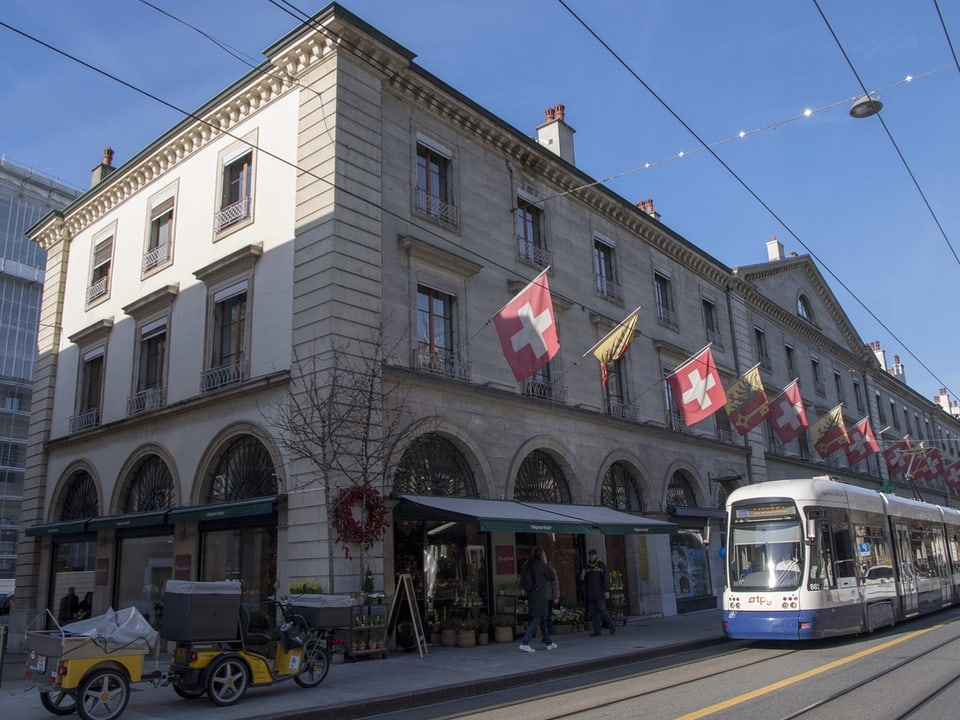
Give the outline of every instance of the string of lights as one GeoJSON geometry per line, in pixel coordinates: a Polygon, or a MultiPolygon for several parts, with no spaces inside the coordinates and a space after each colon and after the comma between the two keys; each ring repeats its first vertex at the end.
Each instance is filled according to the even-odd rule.
{"type": "Polygon", "coordinates": [[[679,115],[612,47],[563,0],[556,1],[654,98],[697,142],[702,149],[709,153],[738,184],[798,243],[804,248],[807,252],[840,287],[932,377],[943,387],[949,389],[945,382],[925,363],[912,350],[813,250],[808,244],[801,239],[780,215],[753,190],[732,167],[721,158],[705,140],[688,124],[679,115]]]}

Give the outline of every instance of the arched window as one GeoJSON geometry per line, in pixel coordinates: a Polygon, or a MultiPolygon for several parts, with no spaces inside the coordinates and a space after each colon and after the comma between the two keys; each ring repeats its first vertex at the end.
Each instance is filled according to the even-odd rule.
{"type": "Polygon", "coordinates": [[[571,503],[571,497],[568,485],[562,470],[557,462],[552,457],[541,451],[537,450],[530,453],[524,460],[518,472],[514,493],[514,499],[536,502],[561,503],[571,503]]]}
{"type": "Polygon", "coordinates": [[[689,480],[683,471],[677,471],[671,478],[667,493],[667,505],[675,507],[697,507],[697,502],[689,480]]]}
{"type": "Polygon", "coordinates": [[[806,296],[802,294],[799,294],[797,302],[797,312],[798,316],[811,322],[814,320],[811,306],[806,296]]]}
{"type": "Polygon", "coordinates": [[[249,435],[243,435],[232,441],[221,454],[215,468],[209,477],[206,503],[226,502],[277,495],[277,481],[273,461],[268,451],[258,439],[249,435]]]}
{"type": "Polygon", "coordinates": [[[99,516],[99,500],[96,485],[90,474],[85,470],[80,470],[75,472],[68,482],[62,500],[60,515],[60,521],[66,521],[77,520],[95,517],[99,516]]]}
{"type": "Polygon", "coordinates": [[[626,464],[621,462],[615,462],[610,466],[605,474],[601,488],[601,505],[622,511],[642,513],[643,509],[639,488],[635,479],[626,464]]]}
{"type": "Polygon", "coordinates": [[[150,454],[141,458],[130,474],[126,487],[118,508],[121,512],[128,513],[145,512],[172,508],[174,501],[174,489],[172,477],[166,464],[158,455],[150,454]]]}
{"type": "Polygon", "coordinates": [[[449,440],[434,433],[428,433],[418,438],[406,449],[394,475],[393,488],[395,493],[402,494],[466,497],[477,497],[477,490],[472,471],[460,450],[449,440]]]}

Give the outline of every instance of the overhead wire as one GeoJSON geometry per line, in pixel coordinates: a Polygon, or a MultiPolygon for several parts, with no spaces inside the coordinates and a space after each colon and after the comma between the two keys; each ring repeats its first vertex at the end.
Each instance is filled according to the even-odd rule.
{"type": "MultiPolygon", "coordinates": [[[[876,113],[877,117],[909,176],[928,211],[937,226],[944,241],[950,250],[956,262],[960,266],[960,257],[949,239],[941,222],[929,201],[907,160],[892,134],[881,113],[876,113]]],[[[821,8],[818,0],[812,0],[855,78],[866,96],[871,96],[835,31],[821,8]]]]}
{"type": "Polygon", "coordinates": [[[790,236],[800,244],[807,252],[850,296],[885,331],[926,371],[946,389],[946,385],[929,366],[920,359],[898,335],[883,322],[876,314],[793,230],[780,215],[753,190],[699,135],[606,41],[563,0],[556,1],[655,99],[727,172],[730,176],[780,224],[790,236]]]}
{"type": "Polygon", "coordinates": [[[951,52],[954,62],[954,64],[960,72],[960,62],[958,60],[957,54],[940,8],[938,0],[933,0],[938,16],[942,28],[949,48],[951,52]]]}

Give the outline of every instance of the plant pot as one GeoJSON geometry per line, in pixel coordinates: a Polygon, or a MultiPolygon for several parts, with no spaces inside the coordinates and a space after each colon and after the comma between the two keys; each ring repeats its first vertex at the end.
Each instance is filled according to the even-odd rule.
{"type": "Polygon", "coordinates": [[[559,624],[554,626],[553,630],[555,634],[569,634],[571,631],[571,625],[567,624],[559,624]]]}
{"type": "Polygon", "coordinates": [[[489,644],[490,638],[488,632],[480,632],[478,631],[476,635],[476,644],[482,646],[489,644]]]}
{"type": "Polygon", "coordinates": [[[440,641],[440,645],[448,647],[452,647],[456,645],[458,631],[453,629],[445,629],[441,632],[440,641]]]}
{"type": "Polygon", "coordinates": [[[494,629],[494,641],[498,643],[511,643],[514,639],[514,631],[512,626],[496,626],[494,629]]]}
{"type": "Polygon", "coordinates": [[[477,643],[477,634],[475,630],[470,629],[468,630],[461,630],[457,633],[456,640],[456,646],[465,648],[470,647],[474,647],[477,643]]]}

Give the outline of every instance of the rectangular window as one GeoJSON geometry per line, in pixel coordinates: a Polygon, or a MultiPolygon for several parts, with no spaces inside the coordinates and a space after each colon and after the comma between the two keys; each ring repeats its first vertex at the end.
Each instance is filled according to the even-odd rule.
{"type": "Polygon", "coordinates": [[[135,394],[128,399],[128,415],[154,409],[163,406],[163,389],[166,354],[167,327],[165,318],[144,325],[140,331],[140,342],[138,350],[138,367],[135,394]]]}
{"type": "Polygon", "coordinates": [[[101,421],[101,408],[103,389],[105,346],[100,346],[83,352],[81,359],[79,383],[77,389],[77,414],[70,418],[70,432],[77,432],[99,426],[101,421]]]}
{"type": "Polygon", "coordinates": [[[886,415],[886,411],[882,402],[881,401],[881,396],[878,390],[875,394],[878,418],[881,424],[885,424],[887,421],[886,415]]]}
{"type": "Polygon", "coordinates": [[[797,378],[796,361],[794,348],[790,345],[786,343],[785,348],[785,355],[787,374],[790,379],[797,378]]]}
{"type": "Polygon", "coordinates": [[[545,267],[551,264],[552,256],[545,246],[543,234],[543,210],[522,198],[517,198],[516,227],[518,246],[518,258],[537,267],[545,267]]]}
{"type": "Polygon", "coordinates": [[[900,430],[901,428],[899,417],[894,399],[891,398],[890,403],[890,410],[892,422],[895,429],[900,430]]]}
{"type": "Polygon", "coordinates": [[[683,431],[685,426],[679,409],[675,403],[672,392],[666,378],[671,372],[664,369],[663,373],[664,379],[663,385],[665,402],[667,428],[677,431],[683,431]]]}
{"type": "Polygon", "coordinates": [[[814,383],[814,388],[817,395],[825,396],[825,385],[821,373],[820,364],[818,360],[812,357],[811,362],[811,367],[814,383]]]}
{"type": "Polygon", "coordinates": [[[112,234],[99,240],[95,243],[93,257],[90,282],[87,292],[87,302],[91,302],[108,294],[110,287],[110,272],[114,239],[112,234]]]}
{"type": "Polygon", "coordinates": [[[837,399],[841,402],[845,400],[845,392],[841,373],[834,371],[834,380],[835,388],[837,399]]]}
{"type": "Polygon", "coordinates": [[[615,261],[615,251],[612,246],[598,239],[594,239],[594,267],[596,291],[598,295],[619,302],[623,300],[622,288],[618,282],[615,261]]]}
{"type": "Polygon", "coordinates": [[[673,328],[677,328],[677,321],[673,299],[671,281],[669,277],[656,271],[654,275],[657,312],[657,319],[660,324],[673,328]]]}
{"type": "Polygon", "coordinates": [[[560,402],[566,402],[566,388],[553,379],[561,374],[554,368],[559,359],[555,358],[536,373],[522,381],[521,390],[524,396],[560,402]]]}
{"type": "Polygon", "coordinates": [[[911,428],[909,411],[904,406],[903,411],[904,427],[906,434],[913,434],[911,428]]]}
{"type": "Polygon", "coordinates": [[[149,234],[146,250],[142,263],[142,270],[145,272],[166,262],[170,256],[169,250],[173,232],[174,200],[172,196],[152,209],[149,234]]]}
{"type": "Polygon", "coordinates": [[[246,376],[245,357],[247,306],[247,282],[244,281],[223,289],[213,295],[212,339],[209,368],[204,374],[201,384],[204,391],[239,382],[246,376]]]}
{"type": "Polygon", "coordinates": [[[416,198],[416,209],[437,221],[455,228],[459,225],[458,211],[453,201],[451,157],[441,152],[439,148],[418,141],[417,148],[416,198]]]}
{"type": "Polygon", "coordinates": [[[858,412],[865,412],[864,398],[861,386],[858,381],[853,381],[853,387],[855,403],[858,412]]]}
{"type": "Polygon", "coordinates": [[[769,369],[771,368],[771,364],[767,350],[765,334],[764,330],[756,326],[754,329],[755,344],[755,348],[758,360],[762,367],[769,369]]]}
{"type": "Polygon", "coordinates": [[[471,373],[470,365],[462,357],[456,345],[455,331],[456,317],[456,300],[454,296],[425,286],[418,286],[417,297],[417,346],[414,363],[415,369],[469,381],[471,373]]]}
{"type": "Polygon", "coordinates": [[[250,218],[252,210],[253,150],[244,151],[240,156],[225,162],[222,169],[220,206],[215,219],[215,230],[219,232],[237,223],[250,218]]]}
{"type": "Polygon", "coordinates": [[[702,306],[705,330],[706,340],[715,344],[720,345],[721,338],[719,320],[716,304],[711,300],[706,298],[702,298],[702,306]]]}

